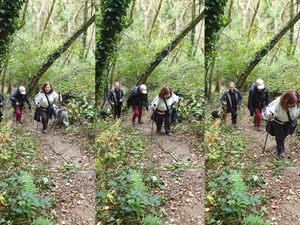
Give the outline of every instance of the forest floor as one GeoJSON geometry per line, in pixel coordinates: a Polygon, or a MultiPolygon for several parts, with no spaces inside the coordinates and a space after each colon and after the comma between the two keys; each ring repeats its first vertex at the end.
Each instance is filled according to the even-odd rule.
{"type": "Polygon", "coordinates": [[[247,140],[247,149],[253,151],[252,163],[260,172],[259,176],[264,179],[266,188],[264,191],[267,198],[266,206],[268,213],[266,218],[269,223],[276,225],[296,225],[300,224],[300,152],[293,139],[296,137],[288,137],[286,147],[286,158],[282,160],[277,160],[269,151],[273,152],[277,157],[275,138],[269,135],[266,147],[266,152],[262,155],[262,151],[266,136],[266,131],[256,131],[253,125],[252,118],[248,117],[249,113],[247,109],[244,109],[244,112],[240,112],[240,115],[245,115],[240,119],[239,128],[247,140]]]}
{"type": "Polygon", "coordinates": [[[66,133],[63,128],[58,128],[54,126],[54,123],[50,123],[49,132],[45,134],[41,133],[41,123],[39,123],[39,129],[37,129],[36,124],[32,117],[26,116],[23,127],[38,137],[40,143],[38,149],[39,152],[42,156],[40,161],[32,162],[38,165],[44,165],[48,177],[47,178],[53,187],[49,190],[45,191],[42,195],[53,198],[55,201],[55,207],[54,209],[56,216],[55,224],[76,225],[95,225],[95,191],[94,182],[95,178],[94,169],[94,158],[92,152],[84,146],[84,137],[78,137],[78,134],[66,133]]]}
{"type": "MultiPolygon", "coordinates": [[[[163,219],[167,224],[178,225],[200,225],[204,224],[204,176],[205,174],[203,150],[197,149],[193,146],[192,136],[178,131],[170,135],[161,134],[157,134],[155,124],[153,124],[153,135],[151,139],[152,123],[150,119],[150,112],[144,112],[142,120],[144,124],[136,124],[135,127],[140,133],[146,136],[150,144],[145,149],[153,154],[151,158],[144,159],[145,163],[151,164],[159,171],[157,175],[159,179],[162,179],[164,185],[164,189],[155,190],[155,194],[165,197],[165,203],[160,210],[164,213],[163,219]]],[[[126,116],[126,121],[131,124],[131,114],[126,116]]]]}

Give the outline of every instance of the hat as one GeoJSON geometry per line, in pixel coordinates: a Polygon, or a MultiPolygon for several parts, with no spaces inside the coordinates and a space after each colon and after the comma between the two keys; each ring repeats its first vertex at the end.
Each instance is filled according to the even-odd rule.
{"type": "Polygon", "coordinates": [[[140,89],[143,94],[147,94],[147,89],[146,85],[142,84],[141,86],[140,84],[140,89]]]}
{"type": "Polygon", "coordinates": [[[264,81],[261,79],[257,79],[255,83],[258,89],[260,90],[265,88],[264,81]]]}
{"type": "Polygon", "coordinates": [[[26,90],[24,86],[20,86],[19,88],[19,92],[23,95],[27,94],[26,93],[26,90]]]}

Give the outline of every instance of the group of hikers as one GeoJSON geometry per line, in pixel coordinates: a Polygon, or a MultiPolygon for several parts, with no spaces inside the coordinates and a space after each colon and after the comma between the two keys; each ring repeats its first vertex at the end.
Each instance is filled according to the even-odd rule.
{"type": "MultiPolygon", "coordinates": [[[[254,126],[258,131],[262,131],[262,119],[267,120],[266,130],[270,135],[275,136],[278,157],[285,157],[285,139],[290,134],[292,135],[297,125],[297,120],[300,116],[300,94],[295,90],[289,90],[287,91],[270,103],[270,98],[269,91],[265,85],[264,81],[261,79],[257,79],[255,83],[251,85],[249,92],[248,103],[248,108],[250,112],[250,116],[253,116],[253,122],[254,126]]],[[[234,82],[230,82],[228,90],[223,95],[220,100],[225,114],[230,113],[231,115],[232,126],[237,127],[237,120],[238,110],[242,103],[242,96],[239,90],[235,86],[234,82]]]]}
{"type": "MultiPolygon", "coordinates": [[[[171,123],[176,124],[176,108],[179,104],[180,100],[179,96],[173,93],[171,88],[167,86],[164,87],[154,99],[150,105],[148,102],[148,94],[146,84],[142,84],[133,88],[127,100],[127,107],[132,107],[132,125],[140,124],[144,123],[142,121],[143,110],[147,110],[152,109],[153,111],[151,118],[156,124],[157,129],[156,130],[157,133],[162,133],[162,125],[164,125],[165,134],[170,134],[171,128],[170,130],[171,123]]],[[[111,105],[114,118],[120,118],[123,102],[124,97],[124,93],[120,86],[120,82],[115,82],[113,88],[110,92],[108,96],[108,101],[111,105]]]]}
{"type": "MultiPolygon", "coordinates": [[[[39,122],[42,122],[43,127],[42,128],[42,133],[47,133],[48,126],[49,120],[53,117],[54,111],[53,104],[59,101],[59,97],[57,93],[53,89],[52,85],[47,82],[42,85],[40,92],[36,95],[34,99],[34,103],[36,107],[34,115],[34,119],[39,122]]],[[[29,110],[31,110],[31,104],[27,96],[26,88],[23,86],[19,86],[11,95],[9,99],[12,107],[14,111],[16,122],[17,124],[21,125],[23,124],[22,117],[25,107],[25,102],[27,105],[29,110]]],[[[2,120],[3,114],[2,110],[4,101],[4,96],[0,91],[0,121],[2,120]]]]}

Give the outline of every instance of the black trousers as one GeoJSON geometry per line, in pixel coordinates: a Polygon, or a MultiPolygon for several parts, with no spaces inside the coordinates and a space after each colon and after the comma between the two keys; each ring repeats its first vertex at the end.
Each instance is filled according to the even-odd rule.
{"type": "Polygon", "coordinates": [[[278,155],[284,152],[285,152],[285,140],[287,136],[289,133],[290,126],[289,125],[285,123],[286,124],[280,124],[274,121],[271,121],[270,125],[271,125],[273,130],[274,130],[275,137],[277,148],[277,153],[278,155]]]}
{"type": "Polygon", "coordinates": [[[0,107],[0,122],[2,122],[3,116],[2,107],[0,107]]]}
{"type": "Polygon", "coordinates": [[[113,105],[112,108],[113,108],[113,112],[114,118],[120,118],[122,108],[122,104],[116,104],[118,105],[113,105]]]}
{"type": "Polygon", "coordinates": [[[157,131],[161,131],[162,124],[164,123],[165,133],[170,133],[170,126],[171,120],[171,116],[170,114],[166,112],[164,115],[161,115],[157,113],[156,116],[156,121],[157,131]]]}
{"type": "Polygon", "coordinates": [[[42,121],[41,121],[43,126],[43,130],[46,130],[48,128],[49,116],[46,110],[42,110],[41,108],[40,113],[40,114],[42,121]]]}
{"type": "Polygon", "coordinates": [[[233,106],[235,107],[232,107],[232,109],[230,113],[231,113],[231,118],[232,124],[236,124],[237,122],[237,106],[233,106]]]}

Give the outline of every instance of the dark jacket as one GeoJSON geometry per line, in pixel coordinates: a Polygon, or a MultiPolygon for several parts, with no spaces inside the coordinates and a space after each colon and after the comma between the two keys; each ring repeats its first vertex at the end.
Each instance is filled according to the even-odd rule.
{"type": "Polygon", "coordinates": [[[255,109],[257,109],[261,110],[269,104],[269,92],[267,88],[264,88],[261,92],[259,91],[258,90],[254,84],[252,84],[249,92],[248,103],[248,108],[252,114],[253,113],[257,110],[255,109]]]}
{"type": "Polygon", "coordinates": [[[234,110],[234,106],[236,106],[236,107],[241,105],[242,101],[242,97],[239,90],[237,89],[235,89],[234,92],[235,99],[232,99],[230,94],[229,90],[224,93],[220,100],[222,105],[226,100],[227,106],[227,112],[232,112],[234,110]],[[233,105],[233,102],[236,102],[236,105],[233,105]]]}
{"type": "Polygon", "coordinates": [[[24,108],[25,104],[25,101],[30,109],[31,107],[31,106],[26,94],[24,95],[20,94],[19,90],[17,88],[17,90],[13,92],[13,93],[10,97],[10,99],[11,103],[14,108],[18,106],[18,105],[15,104],[18,102],[19,102],[19,107],[24,108]]]}
{"type": "Polygon", "coordinates": [[[147,107],[148,105],[148,95],[146,94],[142,94],[140,90],[140,88],[139,86],[134,88],[133,89],[130,95],[127,100],[127,106],[137,107],[141,107],[143,106],[147,107]]]}
{"type": "Polygon", "coordinates": [[[115,89],[114,89],[110,91],[108,97],[108,101],[110,104],[111,106],[112,102],[116,105],[122,104],[123,103],[118,101],[124,97],[124,93],[123,90],[119,90],[120,92],[119,100],[117,95],[115,89]]]}
{"type": "Polygon", "coordinates": [[[3,107],[4,97],[4,96],[0,94],[0,108],[3,107]]]}

